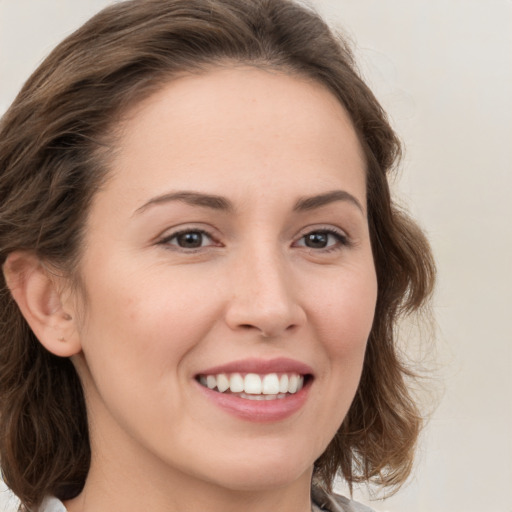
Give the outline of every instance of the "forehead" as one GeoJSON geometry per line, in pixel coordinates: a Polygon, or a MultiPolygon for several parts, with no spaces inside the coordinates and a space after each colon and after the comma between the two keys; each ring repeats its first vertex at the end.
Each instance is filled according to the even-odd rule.
{"type": "Polygon", "coordinates": [[[235,180],[250,187],[254,182],[264,180],[269,191],[273,186],[297,185],[297,180],[310,194],[338,186],[340,178],[350,178],[353,193],[365,203],[365,162],[361,147],[349,116],[337,98],[324,86],[312,80],[282,72],[249,67],[214,69],[204,73],[184,76],[170,81],[157,92],[128,111],[123,119],[115,153],[111,164],[112,180],[117,186],[139,191],[140,195],[161,193],[161,187],[195,189],[206,188],[208,193],[220,193],[235,180]]]}

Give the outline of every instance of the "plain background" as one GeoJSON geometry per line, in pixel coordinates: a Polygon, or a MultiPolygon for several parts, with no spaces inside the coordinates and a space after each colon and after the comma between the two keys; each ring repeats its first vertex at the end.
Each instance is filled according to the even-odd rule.
{"type": "MultiPolygon", "coordinates": [[[[512,243],[512,1],[505,0],[311,0],[318,10],[352,39],[361,70],[388,113],[407,149],[395,191],[400,203],[406,203],[430,237],[439,266],[439,282],[434,307],[437,326],[436,357],[439,365],[433,385],[445,391],[421,442],[416,469],[410,483],[393,498],[369,503],[378,511],[409,512],[512,512],[510,489],[512,482],[512,243]]],[[[111,0],[0,0],[0,115],[8,107],[20,86],[53,46],[111,0]]],[[[3,492],[0,496],[0,511],[9,509],[3,492]]],[[[365,489],[355,491],[357,498],[365,500],[365,489]]]]}

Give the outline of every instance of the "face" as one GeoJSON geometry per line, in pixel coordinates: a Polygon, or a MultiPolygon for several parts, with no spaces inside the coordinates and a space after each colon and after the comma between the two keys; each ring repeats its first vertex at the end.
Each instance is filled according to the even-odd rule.
{"type": "Polygon", "coordinates": [[[156,468],[179,478],[235,490],[282,486],[311,476],[312,464],[331,440],[347,412],[358,385],[368,335],[373,321],[377,287],[366,217],[365,166],[358,140],[347,114],[331,93],[316,83],[280,73],[241,67],[179,78],[129,112],[123,124],[109,179],[95,199],[89,216],[80,271],[83,284],[85,313],[77,329],[82,352],[73,358],[84,384],[91,428],[94,467],[115,459],[118,470],[144,468],[146,475],[156,468]]]}

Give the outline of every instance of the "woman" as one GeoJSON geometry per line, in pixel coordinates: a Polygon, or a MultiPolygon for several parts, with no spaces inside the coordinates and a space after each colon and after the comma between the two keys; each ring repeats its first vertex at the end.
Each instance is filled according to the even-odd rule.
{"type": "Polygon", "coordinates": [[[148,510],[262,511],[365,510],[359,505],[329,493],[337,472],[350,484],[370,480],[393,490],[408,476],[421,420],[406,383],[411,374],[396,355],[393,330],[399,315],[418,310],[432,291],[433,265],[427,242],[413,222],[391,204],[386,176],[399,154],[399,144],[377,101],[355,72],[349,50],[313,12],[287,0],[130,0],[105,9],[57,47],[24,86],[0,125],[0,254],[3,267],[1,303],[0,448],[4,478],[27,510],[51,511],[148,510]]]}

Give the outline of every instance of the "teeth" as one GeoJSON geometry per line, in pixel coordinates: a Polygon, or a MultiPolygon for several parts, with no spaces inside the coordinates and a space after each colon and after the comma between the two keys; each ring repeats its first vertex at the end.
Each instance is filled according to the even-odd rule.
{"type": "Polygon", "coordinates": [[[255,394],[260,395],[262,392],[262,381],[259,375],[250,373],[245,376],[244,383],[244,392],[248,394],[255,394]]]}
{"type": "Polygon", "coordinates": [[[230,387],[230,381],[226,375],[224,374],[218,374],[216,378],[217,387],[218,391],[223,392],[229,389],[230,387]]]}
{"type": "Polygon", "coordinates": [[[289,380],[288,375],[284,374],[283,374],[280,379],[279,384],[279,391],[280,393],[284,393],[288,392],[288,384],[289,380]]]}
{"type": "Polygon", "coordinates": [[[288,390],[290,393],[294,393],[297,391],[298,383],[298,376],[296,375],[292,375],[289,377],[288,390]]]}
{"type": "Polygon", "coordinates": [[[235,393],[244,398],[256,400],[270,400],[278,398],[283,398],[288,394],[293,394],[302,389],[304,381],[304,376],[293,373],[279,375],[275,373],[261,375],[250,373],[243,376],[239,373],[234,373],[229,375],[223,374],[200,376],[198,381],[204,386],[222,392],[230,391],[231,393],[235,393]]]}
{"type": "Polygon", "coordinates": [[[270,400],[281,399],[286,397],[286,393],[281,393],[273,395],[251,395],[243,393],[241,393],[237,396],[251,400],[270,400]]]}
{"type": "Polygon", "coordinates": [[[216,376],[208,375],[206,379],[207,387],[211,389],[214,389],[217,385],[217,381],[215,377],[216,376]]]}
{"type": "Polygon", "coordinates": [[[229,388],[232,393],[239,393],[244,391],[244,380],[240,374],[232,374],[230,378],[230,384],[229,388]]]}
{"type": "Polygon", "coordinates": [[[278,394],[280,390],[279,379],[276,374],[269,374],[264,376],[262,384],[262,390],[263,394],[267,395],[271,395],[278,394]]]}

